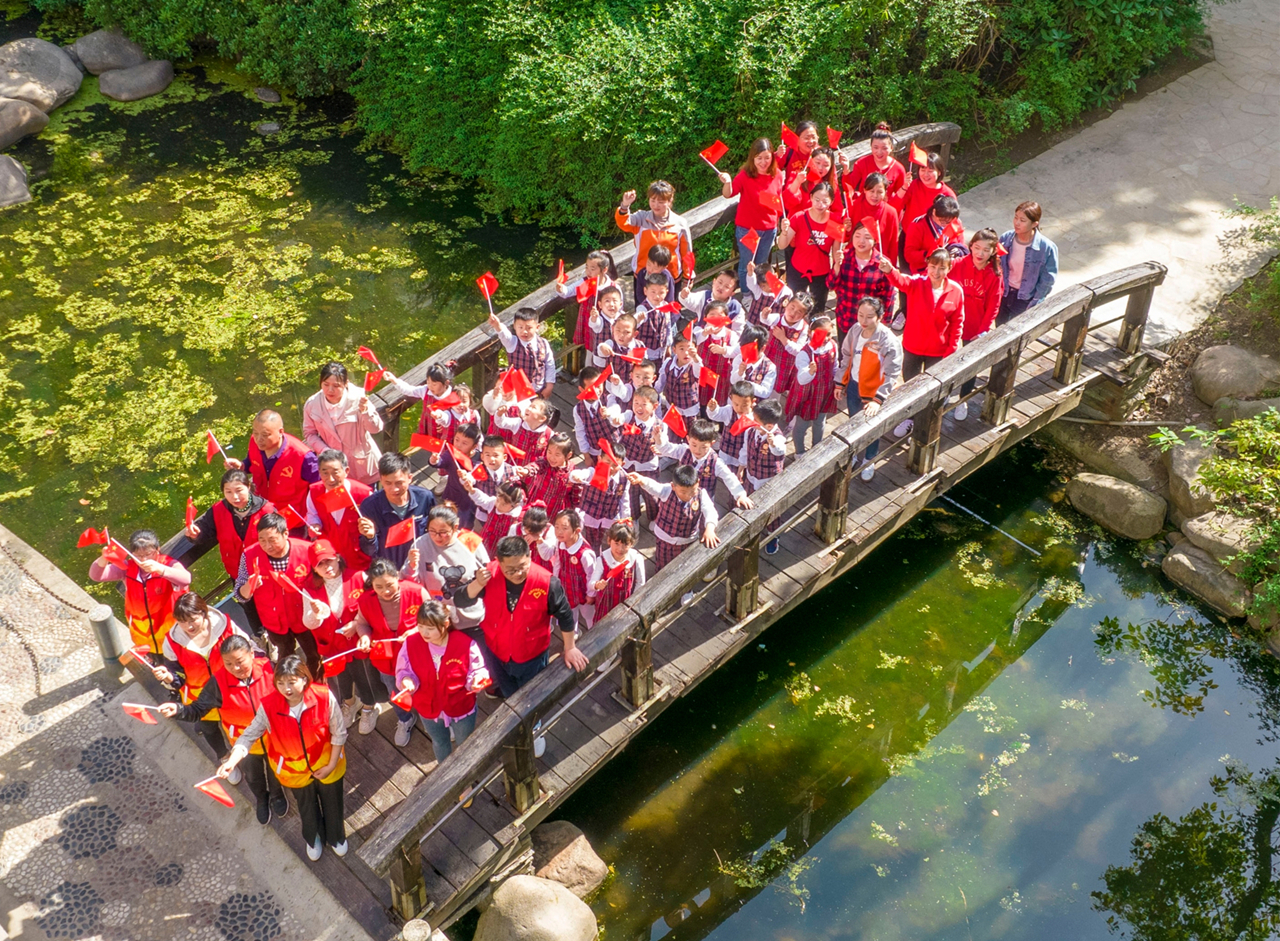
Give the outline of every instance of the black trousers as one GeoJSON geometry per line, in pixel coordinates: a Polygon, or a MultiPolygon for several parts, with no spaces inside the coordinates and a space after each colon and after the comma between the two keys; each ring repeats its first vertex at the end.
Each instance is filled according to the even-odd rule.
{"type": "Polygon", "coordinates": [[[255,805],[261,805],[263,801],[282,795],[283,789],[277,778],[270,771],[268,767],[268,760],[264,754],[254,754],[250,753],[239,766],[255,800],[255,805]]]}
{"type": "Polygon", "coordinates": [[[1002,298],[995,322],[997,326],[1003,325],[1016,316],[1026,311],[1032,304],[1031,299],[1019,299],[1014,292],[1005,294],[1002,298]]]}
{"type": "Polygon", "coordinates": [[[299,812],[302,834],[307,845],[313,845],[319,835],[328,846],[335,846],[346,840],[344,815],[343,776],[328,785],[314,780],[303,788],[290,788],[299,812]]]}
{"type": "Polygon", "coordinates": [[[338,679],[340,694],[344,700],[350,698],[351,690],[359,697],[363,706],[370,707],[378,703],[389,702],[389,696],[377,670],[373,667],[368,659],[351,660],[338,679]]]}
{"type": "Polygon", "coordinates": [[[789,264],[786,273],[786,284],[795,294],[802,291],[810,293],[814,301],[811,317],[825,312],[829,291],[825,274],[811,279],[792,269],[789,264]]]}
{"type": "Polygon", "coordinates": [[[918,375],[936,363],[941,362],[944,357],[934,357],[924,356],[904,351],[903,358],[902,381],[906,381],[918,375]]]}
{"type": "Polygon", "coordinates": [[[300,634],[296,633],[279,634],[272,632],[267,633],[278,654],[278,662],[291,655],[300,649],[308,667],[313,677],[319,677],[323,675],[321,660],[314,635],[310,630],[300,634]]]}
{"type": "Polygon", "coordinates": [[[206,720],[198,721],[196,727],[199,734],[211,748],[219,764],[228,755],[230,750],[225,741],[220,724],[217,720],[206,720]]]}

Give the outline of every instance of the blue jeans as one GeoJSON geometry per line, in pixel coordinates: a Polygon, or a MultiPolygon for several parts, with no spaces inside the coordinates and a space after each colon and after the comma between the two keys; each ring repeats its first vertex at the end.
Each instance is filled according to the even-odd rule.
{"type": "Polygon", "coordinates": [[[767,262],[775,239],[775,230],[758,231],[759,243],[754,255],[742,243],[742,238],[750,229],[740,226],[735,226],[735,241],[739,254],[738,268],[739,290],[742,295],[750,300],[750,293],[747,287],[747,267],[749,262],[754,261],[758,267],[767,262]]]}
{"type": "Polygon", "coordinates": [[[437,762],[441,762],[450,755],[454,744],[461,745],[474,730],[477,720],[478,710],[473,710],[469,716],[452,720],[451,726],[446,726],[442,720],[419,717],[423,731],[430,737],[437,762]],[[452,729],[455,741],[451,743],[449,730],[452,729]]]}
{"type": "MultiPolygon", "coordinates": [[[[851,383],[847,391],[848,416],[853,417],[863,410],[864,404],[858,392],[855,381],[851,383]]],[[[868,445],[863,455],[867,460],[872,460],[877,456],[880,449],[880,439],[876,440],[868,445]]]]}
{"type": "MultiPolygon", "coordinates": [[[[399,692],[394,676],[389,674],[385,674],[378,671],[378,674],[387,690],[389,696],[394,695],[399,692]]],[[[389,703],[396,715],[399,722],[403,723],[410,721],[413,715],[413,711],[404,709],[394,703],[389,703]]]]}
{"type": "Polygon", "coordinates": [[[796,417],[792,435],[795,447],[795,453],[797,457],[806,452],[805,438],[807,430],[812,429],[812,443],[815,447],[824,437],[825,429],[826,413],[819,413],[817,417],[811,421],[796,417]]]}

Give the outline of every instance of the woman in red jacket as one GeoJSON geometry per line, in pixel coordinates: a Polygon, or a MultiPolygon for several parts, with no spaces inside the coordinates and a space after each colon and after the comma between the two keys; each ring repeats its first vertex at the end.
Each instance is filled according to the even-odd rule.
{"type": "Polygon", "coordinates": [[[851,199],[849,207],[849,218],[851,230],[868,217],[876,220],[878,226],[877,249],[897,266],[899,257],[901,225],[901,214],[887,199],[888,181],[883,174],[877,172],[868,175],[863,182],[863,189],[859,195],[851,199]]]}
{"type": "Polygon", "coordinates": [[[810,195],[812,206],[783,221],[777,244],[782,249],[794,246],[787,260],[787,283],[795,295],[805,291],[813,297],[814,309],[819,312],[825,309],[828,294],[827,277],[832,267],[832,252],[842,239],[842,228],[833,218],[830,210],[833,196],[832,186],[824,181],[816,185],[810,195]]]}
{"type": "MultiPolygon", "coordinates": [[[[1003,293],[1003,280],[996,259],[998,252],[998,236],[994,229],[986,228],[976,233],[969,241],[970,253],[956,261],[949,275],[950,279],[961,286],[964,297],[964,320],[961,341],[966,345],[991,328],[999,309],[1003,293]]],[[[955,420],[964,421],[968,414],[968,403],[962,400],[953,413],[955,420]]],[[[959,390],[962,399],[973,391],[976,385],[976,377],[965,382],[959,390]]]]}
{"type": "Polygon", "coordinates": [[[912,165],[913,176],[900,200],[895,203],[901,218],[909,221],[914,220],[929,212],[938,196],[949,196],[955,199],[956,193],[943,182],[944,166],[941,155],[930,151],[923,166],[912,165]]]}
{"type": "Polygon", "coordinates": [[[740,288],[745,291],[747,282],[747,267],[749,263],[763,264],[768,258],[773,245],[780,214],[778,207],[785,175],[777,162],[769,139],[761,137],[752,143],[746,160],[735,177],[721,172],[722,196],[727,199],[737,195],[739,199],[735,215],[735,240],[739,254],[738,271],[740,288]],[[754,253],[741,241],[751,229],[757,232],[759,241],[754,253]]]}
{"type": "MultiPolygon", "coordinates": [[[[960,286],[948,278],[952,265],[950,254],[940,247],[928,255],[925,275],[903,275],[886,258],[880,261],[881,270],[895,286],[904,292],[906,300],[906,324],[901,338],[904,352],[902,376],[904,383],[956,351],[960,347],[964,317],[964,295],[960,286]]],[[[900,437],[910,432],[914,424],[908,419],[895,427],[895,434],[900,437]]]]}
{"type": "Polygon", "coordinates": [[[866,178],[872,173],[880,173],[887,178],[889,200],[900,199],[907,185],[907,174],[902,164],[892,156],[895,143],[890,127],[887,123],[881,122],[873,132],[870,141],[871,152],[855,161],[847,175],[848,184],[852,192],[859,193],[864,190],[866,178]]]}

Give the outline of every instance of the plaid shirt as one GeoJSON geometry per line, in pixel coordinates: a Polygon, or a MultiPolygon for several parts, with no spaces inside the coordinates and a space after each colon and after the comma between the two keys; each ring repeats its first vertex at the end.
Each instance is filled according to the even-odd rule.
{"type": "Polygon", "coordinates": [[[567,466],[551,467],[544,456],[530,465],[534,468],[534,474],[527,479],[527,507],[540,499],[545,505],[548,516],[553,519],[560,510],[577,506],[582,497],[582,487],[571,482],[569,478],[569,470],[567,466]]]}
{"type": "Polygon", "coordinates": [[[502,432],[502,436],[510,444],[523,451],[525,456],[521,459],[511,456],[512,461],[517,464],[526,464],[534,462],[545,456],[547,445],[552,434],[551,428],[545,424],[537,430],[530,429],[522,420],[520,426],[512,433],[502,432]]]}
{"type": "Polygon", "coordinates": [[[877,249],[873,249],[870,263],[865,268],[859,269],[854,253],[850,251],[845,254],[841,267],[827,276],[827,284],[837,295],[836,316],[837,324],[842,334],[852,329],[856,322],[858,304],[865,297],[878,297],[883,303],[886,314],[893,310],[896,290],[878,266],[883,257],[877,249]]]}
{"type": "Polygon", "coordinates": [[[507,352],[509,367],[522,369],[535,389],[541,389],[547,372],[548,364],[554,362],[554,354],[548,340],[540,336],[535,336],[531,349],[518,339],[513,349],[507,352]]]}
{"type": "Polygon", "coordinates": [[[606,489],[602,490],[589,484],[584,485],[579,506],[582,513],[591,520],[611,523],[629,514],[630,502],[629,480],[623,472],[616,471],[610,475],[606,489]]]}
{"type": "Polygon", "coordinates": [[[578,607],[588,602],[588,592],[587,575],[595,560],[595,554],[584,538],[580,536],[575,544],[576,548],[573,552],[562,545],[558,545],[553,565],[553,572],[560,580],[571,607],[578,607]]]}
{"type": "Polygon", "coordinates": [[[510,515],[496,512],[490,513],[484,525],[481,535],[483,543],[491,558],[496,558],[496,546],[501,539],[511,534],[512,527],[520,522],[525,510],[525,506],[519,506],[510,515]]]}

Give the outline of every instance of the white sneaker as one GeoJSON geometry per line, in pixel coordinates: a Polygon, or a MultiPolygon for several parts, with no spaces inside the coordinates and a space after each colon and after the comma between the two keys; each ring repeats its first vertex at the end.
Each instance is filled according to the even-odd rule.
{"type": "Polygon", "coordinates": [[[227,782],[232,785],[237,785],[242,781],[243,777],[242,771],[239,767],[235,767],[229,774],[227,778],[227,782]]]}
{"type": "Polygon", "coordinates": [[[875,471],[875,466],[873,462],[867,461],[861,471],[860,475],[860,479],[865,482],[871,481],[873,479],[875,471]]]}
{"type": "Polygon", "coordinates": [[[965,421],[968,416],[968,402],[966,401],[961,403],[954,409],[953,418],[957,421],[965,421]]]}
{"type": "Polygon", "coordinates": [[[413,726],[413,720],[411,716],[410,719],[403,721],[398,721],[394,738],[395,745],[399,747],[405,747],[409,743],[413,726]]]}
{"type": "Polygon", "coordinates": [[[378,715],[376,708],[365,706],[360,712],[357,729],[358,733],[362,735],[369,735],[375,728],[378,715]]]}
{"type": "Polygon", "coordinates": [[[345,727],[349,729],[356,719],[357,712],[362,704],[358,696],[352,699],[349,703],[344,703],[341,708],[342,715],[345,727]]]}
{"type": "Polygon", "coordinates": [[[695,592],[686,592],[681,599],[681,606],[689,606],[693,601],[695,596],[695,592]]]}
{"type": "Polygon", "coordinates": [[[915,424],[912,419],[906,419],[895,427],[893,432],[895,436],[901,438],[911,433],[915,424]]]}
{"type": "Polygon", "coordinates": [[[348,843],[345,839],[343,841],[331,848],[335,855],[339,857],[344,857],[347,853],[349,848],[348,843]]]}
{"type": "Polygon", "coordinates": [[[709,583],[715,580],[718,574],[717,570],[713,569],[704,574],[702,581],[705,583],[709,583]]]}
{"type": "Polygon", "coordinates": [[[539,736],[534,741],[533,745],[535,758],[540,758],[544,755],[546,748],[546,742],[545,737],[539,736]]]}
{"type": "Polygon", "coordinates": [[[321,858],[323,845],[320,837],[317,837],[313,845],[307,845],[306,852],[309,859],[313,862],[317,861],[321,858]]]}

